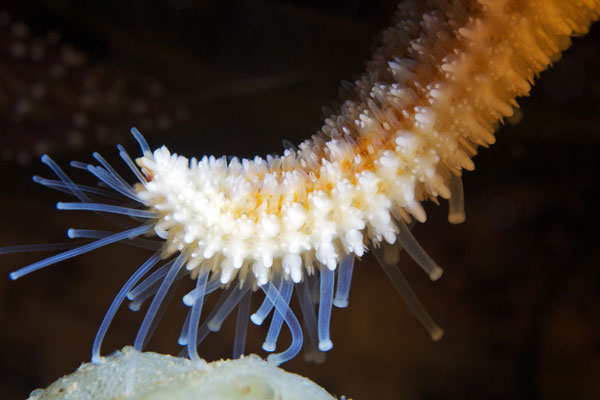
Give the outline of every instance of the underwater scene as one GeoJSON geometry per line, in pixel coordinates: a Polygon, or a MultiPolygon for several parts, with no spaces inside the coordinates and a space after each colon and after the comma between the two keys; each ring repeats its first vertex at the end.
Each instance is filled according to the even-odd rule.
{"type": "MultiPolygon", "coordinates": [[[[463,173],[465,221],[457,225],[448,223],[448,201],[423,201],[428,221],[415,223],[410,232],[445,274],[433,282],[408,253],[400,253],[398,266],[432,320],[443,329],[444,336],[435,342],[404,302],[370,250],[355,260],[347,308],[332,307],[330,331],[333,348],[306,362],[303,351],[280,367],[309,379],[339,399],[462,399],[476,396],[491,399],[587,399],[600,397],[600,279],[598,157],[600,146],[600,28],[593,24],[587,36],[577,37],[555,65],[540,74],[528,97],[517,98],[520,109],[497,125],[495,145],[478,147],[474,170],[463,173]]],[[[98,151],[130,184],[135,180],[116,147],[120,143],[134,161],[143,154],[129,128],[137,127],[152,150],[166,145],[171,152],[190,157],[214,156],[265,157],[297,146],[320,129],[325,116],[340,105],[346,83],[359,77],[376,46],[378,34],[392,23],[398,0],[306,0],[248,1],[178,0],[109,2],[29,1],[7,0],[0,5],[0,165],[2,216],[0,246],[67,242],[67,228],[113,230],[111,222],[89,212],[56,210],[56,202],[71,201],[68,195],[32,182],[32,176],[57,179],[40,158],[46,153],[79,183],[94,186],[97,178],[69,166],[70,161],[98,163],[91,154],[98,151]]],[[[35,388],[43,388],[90,360],[95,336],[110,304],[130,276],[153,254],[146,249],[114,244],[61,262],[14,281],[8,274],[55,253],[2,254],[0,288],[0,399],[25,399],[35,388]]],[[[177,341],[189,309],[181,300],[197,283],[185,277],[175,290],[144,350],[176,356],[183,350],[177,341]]],[[[102,356],[133,344],[147,308],[134,312],[124,303],[114,317],[102,344],[102,356]]],[[[226,318],[219,332],[209,333],[198,348],[198,355],[209,362],[233,357],[237,317],[226,318]]],[[[268,357],[262,346],[271,326],[247,323],[245,353],[268,357]]],[[[285,349],[293,339],[286,324],[282,326],[277,351],[285,349]]],[[[301,320],[301,299],[293,296],[290,307],[301,320]]],[[[262,293],[249,302],[250,314],[262,305],[262,293]]],[[[204,309],[210,311],[220,300],[208,297],[204,309]]],[[[319,291],[319,281],[307,290],[319,291]]]]}

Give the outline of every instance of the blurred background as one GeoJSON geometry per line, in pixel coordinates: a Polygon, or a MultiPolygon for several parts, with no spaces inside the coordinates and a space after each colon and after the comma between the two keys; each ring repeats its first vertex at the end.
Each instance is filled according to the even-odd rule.
{"type": "MultiPolygon", "coordinates": [[[[600,279],[598,157],[600,142],[600,30],[597,25],[588,36],[576,40],[557,65],[542,75],[530,98],[520,99],[521,109],[497,134],[497,144],[475,156],[476,172],[464,174],[467,221],[455,227],[446,221],[447,205],[427,204],[428,221],[413,228],[421,244],[445,270],[443,278],[434,283],[406,256],[401,267],[431,314],[445,330],[445,337],[435,344],[403,304],[370,254],[355,269],[349,308],[333,310],[332,338],[335,346],[322,366],[306,363],[300,356],[282,367],[316,381],[334,395],[356,399],[462,399],[476,397],[491,399],[600,399],[600,279]]],[[[1,210],[0,245],[63,242],[69,227],[99,229],[105,222],[87,213],[57,212],[53,203],[66,197],[31,182],[31,175],[53,176],[38,158],[46,152],[65,167],[70,160],[89,161],[94,150],[120,166],[114,145],[122,142],[134,156],[139,151],[127,131],[137,125],[154,148],[166,144],[172,151],[191,156],[208,154],[245,156],[282,153],[282,138],[297,144],[321,127],[321,106],[334,104],[340,79],[351,80],[364,69],[375,34],[388,25],[397,1],[291,0],[218,1],[180,0],[110,2],[53,0],[4,0],[0,8],[0,200],[1,210]]],[[[7,273],[41,258],[41,254],[2,255],[0,278],[0,399],[23,399],[35,388],[44,387],[89,359],[94,334],[112,299],[126,279],[149,254],[117,244],[43,270],[12,283],[7,273]]],[[[149,345],[149,350],[178,354],[176,341],[186,308],[174,299],[149,345]]],[[[105,353],[132,343],[143,315],[123,307],[110,329],[103,347],[105,353]]],[[[209,361],[231,356],[234,322],[232,317],[219,334],[210,336],[200,349],[209,361]]],[[[267,327],[250,327],[247,350],[265,356],[260,349],[267,327]]],[[[94,182],[83,175],[74,173],[78,182],[94,182]]],[[[288,336],[282,336],[281,345],[287,345],[288,336]]],[[[182,292],[192,285],[184,281],[182,292]]]]}

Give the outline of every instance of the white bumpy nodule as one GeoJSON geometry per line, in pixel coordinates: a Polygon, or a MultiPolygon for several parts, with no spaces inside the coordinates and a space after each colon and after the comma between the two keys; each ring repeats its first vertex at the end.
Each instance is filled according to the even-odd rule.
{"type": "Polygon", "coordinates": [[[88,171],[103,183],[101,187],[78,186],[47,155],[42,158],[60,180],[35,177],[34,181],[77,197],[78,203],[57,203],[58,209],[95,211],[115,222],[115,213],[129,218],[123,226],[137,226],[117,233],[96,230],[70,229],[68,237],[93,240],[80,246],[22,246],[0,249],[0,252],[70,249],[12,272],[12,279],[118,241],[156,251],[130,278],[115,298],[98,331],[92,350],[92,361],[101,361],[100,347],[106,331],[122,302],[129,298],[131,310],[139,310],[146,299],[152,299],[133,345],[142,351],[153,331],[154,324],[177,281],[188,275],[195,279],[195,288],[182,298],[189,310],[178,340],[197,367],[204,365],[196,349],[209,332],[217,332],[234,309],[238,308],[233,359],[244,354],[247,319],[259,325],[272,315],[263,350],[274,351],[284,322],[293,338],[286,351],[268,356],[276,365],[296,356],[304,343],[306,360],[323,361],[323,352],[332,349],[329,328],[332,306],[347,307],[354,260],[370,248],[407,305],[436,341],[443,333],[420,304],[397,266],[399,249],[404,249],[435,281],[443,272],[414,239],[407,224],[414,220],[422,222],[427,218],[420,202],[441,197],[449,200],[449,220],[455,224],[464,220],[461,171],[475,168],[471,159],[478,147],[493,144],[495,126],[514,111],[516,97],[528,94],[535,76],[552,64],[569,44],[571,36],[585,33],[600,13],[600,0],[476,0],[432,1],[410,0],[400,4],[394,25],[382,33],[379,46],[363,75],[353,84],[343,84],[346,98],[337,113],[329,115],[318,134],[280,156],[245,160],[207,157],[197,160],[171,154],[164,146],[153,152],[137,130],[132,130],[144,153],[135,164],[122,146],[119,154],[139,181],[132,187],[99,154],[93,153],[98,165],[75,162],[71,166],[88,171]],[[217,304],[201,324],[204,299],[222,288],[217,304]],[[251,295],[258,290],[266,295],[260,307],[250,317],[251,295]],[[289,305],[294,290],[302,313],[302,327],[289,305]],[[130,207],[116,205],[115,197],[122,197],[130,207]]]}
{"type": "Polygon", "coordinates": [[[153,353],[141,353],[129,348],[125,348],[110,356],[104,357],[100,362],[83,364],[72,374],[62,377],[44,389],[35,389],[27,400],[109,400],[113,399],[130,400],[187,400],[192,399],[215,400],[336,400],[314,382],[297,375],[286,372],[262,360],[254,355],[237,360],[220,361],[209,364],[201,371],[196,369],[190,360],[153,353]]]}
{"type": "Polygon", "coordinates": [[[399,230],[396,221],[424,221],[426,216],[420,202],[427,199],[456,197],[449,182],[464,169],[473,170],[472,158],[478,146],[488,146],[494,142],[494,129],[498,121],[512,115],[516,97],[528,94],[534,77],[549,66],[570,43],[570,36],[585,33],[600,11],[600,2],[596,0],[466,0],[462,1],[406,1],[399,6],[395,25],[383,32],[380,46],[367,66],[367,72],[351,87],[340,111],[329,116],[321,130],[297,149],[287,149],[283,156],[248,159],[204,157],[198,160],[172,154],[163,147],[137,160],[151,181],[137,187],[137,195],[147,207],[160,215],[154,229],[158,236],[166,240],[170,252],[188,250],[187,268],[192,270],[205,261],[220,272],[223,284],[252,271],[259,283],[265,283],[279,268],[297,284],[306,270],[312,271],[315,260],[333,270],[346,255],[363,256],[366,246],[383,241],[394,244],[399,230]]]}

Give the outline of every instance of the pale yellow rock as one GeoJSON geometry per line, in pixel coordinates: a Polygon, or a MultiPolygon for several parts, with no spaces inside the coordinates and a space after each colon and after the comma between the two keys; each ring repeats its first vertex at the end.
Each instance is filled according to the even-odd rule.
{"type": "Polygon", "coordinates": [[[137,352],[129,346],[111,356],[105,357],[98,363],[84,363],[75,372],[56,381],[44,390],[38,389],[31,393],[29,400],[185,400],[191,399],[206,400],[335,400],[326,391],[311,381],[298,375],[289,373],[253,355],[236,360],[227,360],[210,363],[198,370],[189,359],[180,358],[148,352],[144,353],[137,352]]]}

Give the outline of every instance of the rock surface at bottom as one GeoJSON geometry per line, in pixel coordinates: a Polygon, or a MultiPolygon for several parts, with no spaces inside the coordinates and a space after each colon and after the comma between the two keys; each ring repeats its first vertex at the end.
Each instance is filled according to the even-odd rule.
{"type": "Polygon", "coordinates": [[[311,381],[298,375],[289,373],[253,355],[236,360],[227,360],[210,363],[198,370],[190,360],[154,353],[141,353],[127,347],[113,355],[104,358],[98,363],[84,363],[73,373],[59,379],[45,389],[37,389],[31,393],[29,400],[186,400],[196,399],[209,400],[234,400],[238,399],[253,400],[335,400],[326,391],[311,381]]]}

